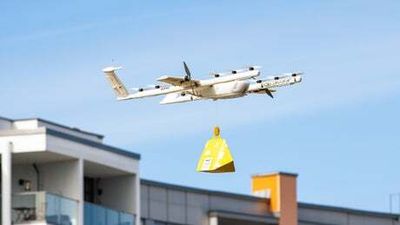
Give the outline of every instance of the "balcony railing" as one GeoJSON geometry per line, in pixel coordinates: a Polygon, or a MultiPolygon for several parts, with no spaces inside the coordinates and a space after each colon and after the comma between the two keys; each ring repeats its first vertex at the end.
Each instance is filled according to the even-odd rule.
{"type": "Polygon", "coordinates": [[[20,193],[12,195],[12,224],[25,224],[34,222],[38,223],[39,222],[51,224],[56,225],[77,225],[78,219],[78,201],[66,198],[58,195],[52,194],[45,192],[28,192],[24,193],[20,193]]]}
{"type": "Polygon", "coordinates": [[[135,216],[132,214],[114,210],[109,208],[91,203],[85,202],[84,211],[85,211],[84,216],[84,225],[135,225],[135,216]]]}
{"type": "Polygon", "coordinates": [[[78,225],[78,201],[61,197],[56,195],[47,193],[46,196],[46,221],[48,224],[61,225],[78,225]]]}
{"type": "MultiPolygon", "coordinates": [[[[78,225],[78,201],[46,192],[26,192],[24,193],[13,194],[12,199],[12,224],[18,225],[19,224],[34,224],[39,223],[57,225],[78,225]]],[[[91,203],[85,202],[84,207],[84,225],[135,225],[135,215],[129,213],[118,211],[102,206],[91,203]]],[[[0,211],[0,219],[1,217],[1,209],[0,211]]],[[[0,197],[0,203],[1,201],[1,195],[0,197]]]]}

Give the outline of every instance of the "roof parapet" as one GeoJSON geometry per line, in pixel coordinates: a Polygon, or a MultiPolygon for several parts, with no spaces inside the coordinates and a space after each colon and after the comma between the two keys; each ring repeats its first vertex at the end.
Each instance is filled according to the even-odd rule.
{"type": "Polygon", "coordinates": [[[75,127],[70,127],[50,121],[39,118],[35,118],[17,119],[13,120],[6,118],[0,117],[0,129],[26,130],[39,129],[37,128],[43,127],[58,131],[67,134],[77,137],[100,143],[102,143],[104,136],[100,134],[85,131],[75,127]]]}

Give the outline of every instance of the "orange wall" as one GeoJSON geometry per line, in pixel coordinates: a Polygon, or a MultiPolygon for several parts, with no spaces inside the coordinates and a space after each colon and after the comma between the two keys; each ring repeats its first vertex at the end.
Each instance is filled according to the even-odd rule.
{"type": "Polygon", "coordinates": [[[279,225],[297,225],[297,192],[296,181],[297,175],[293,174],[277,173],[272,174],[258,175],[252,177],[252,189],[253,193],[262,192],[268,192],[270,200],[270,211],[279,218],[279,225]]]}
{"type": "Polygon", "coordinates": [[[296,178],[294,177],[286,176],[282,176],[280,177],[281,189],[281,204],[280,221],[280,225],[297,225],[298,216],[297,215],[297,210],[298,208],[297,203],[296,178]]]}
{"type": "Polygon", "coordinates": [[[273,176],[255,176],[253,177],[252,190],[253,193],[260,191],[267,191],[269,192],[270,204],[270,210],[272,213],[276,213],[280,211],[280,202],[278,201],[280,193],[279,192],[279,181],[277,176],[271,175],[273,176]]]}

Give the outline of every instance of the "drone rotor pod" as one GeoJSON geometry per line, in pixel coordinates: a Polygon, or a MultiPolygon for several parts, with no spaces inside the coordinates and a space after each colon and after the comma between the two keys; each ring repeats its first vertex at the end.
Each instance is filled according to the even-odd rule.
{"type": "Polygon", "coordinates": [[[220,128],[215,126],[213,136],[206,144],[204,149],[198,162],[197,169],[198,172],[219,173],[235,172],[234,161],[229,148],[227,144],[225,139],[221,138],[220,133],[220,128]]]}

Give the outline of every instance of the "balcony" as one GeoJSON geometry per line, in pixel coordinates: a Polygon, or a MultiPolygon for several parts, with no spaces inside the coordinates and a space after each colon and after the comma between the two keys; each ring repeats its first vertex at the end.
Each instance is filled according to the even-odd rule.
{"type": "Polygon", "coordinates": [[[85,211],[84,216],[84,225],[135,225],[135,216],[132,214],[114,210],[106,207],[87,202],[85,202],[84,211],[85,211]]]}
{"type": "MultiPolygon", "coordinates": [[[[34,224],[41,225],[51,224],[52,225],[78,225],[78,201],[47,192],[25,192],[12,195],[12,223],[16,225],[34,224]]],[[[135,216],[132,214],[119,211],[99,205],[87,202],[84,202],[84,225],[135,225],[135,216]]],[[[1,217],[1,209],[0,211],[0,219],[1,217]]]]}
{"type": "Polygon", "coordinates": [[[78,221],[78,201],[63,197],[58,195],[45,192],[26,192],[12,195],[12,224],[42,224],[65,225],[77,225],[78,221]]]}

